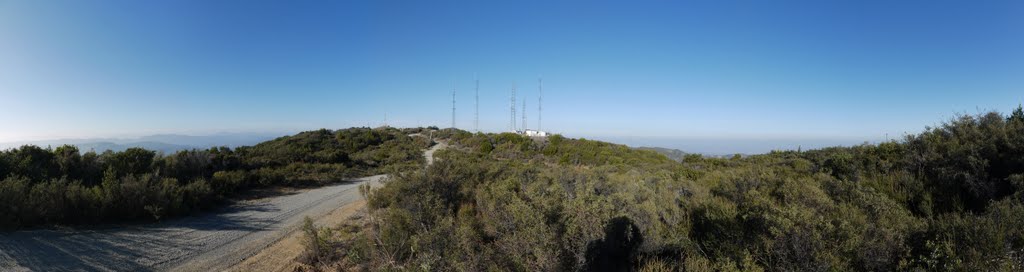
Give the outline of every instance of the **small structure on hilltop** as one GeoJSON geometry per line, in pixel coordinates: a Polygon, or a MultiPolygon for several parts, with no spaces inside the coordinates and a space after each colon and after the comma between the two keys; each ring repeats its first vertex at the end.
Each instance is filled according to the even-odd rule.
{"type": "Polygon", "coordinates": [[[521,132],[520,133],[520,134],[531,137],[546,137],[550,135],[546,132],[537,130],[532,130],[528,129],[521,132]]]}

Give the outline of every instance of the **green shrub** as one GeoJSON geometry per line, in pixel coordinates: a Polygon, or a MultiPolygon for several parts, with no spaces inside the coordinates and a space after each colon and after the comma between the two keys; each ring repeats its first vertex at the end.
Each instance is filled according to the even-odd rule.
{"type": "Polygon", "coordinates": [[[0,224],[0,228],[17,228],[38,225],[102,223],[119,221],[156,220],[190,213],[220,203],[223,198],[251,188],[276,185],[299,186],[321,185],[345,180],[357,176],[419,168],[423,161],[420,151],[428,145],[427,140],[414,140],[396,129],[353,128],[339,131],[323,130],[305,132],[276,139],[248,147],[182,151],[166,156],[140,148],[130,148],[121,152],[106,151],[98,155],[94,152],[81,153],[75,146],[62,146],[52,150],[29,146],[0,152],[0,224]]]}
{"type": "Polygon", "coordinates": [[[599,269],[661,271],[887,271],[898,270],[1015,271],[1024,266],[1024,187],[1024,111],[1018,110],[1008,118],[995,113],[961,117],[900,141],[803,151],[783,151],[724,159],[688,155],[679,163],[655,153],[602,142],[553,136],[543,140],[512,134],[471,134],[448,129],[442,134],[455,148],[437,153],[438,162],[425,169],[393,174],[385,186],[368,194],[370,213],[377,221],[362,230],[366,235],[347,244],[351,252],[342,263],[370,270],[392,269],[537,271],[599,269]],[[390,242],[376,242],[383,236],[390,242]]]}

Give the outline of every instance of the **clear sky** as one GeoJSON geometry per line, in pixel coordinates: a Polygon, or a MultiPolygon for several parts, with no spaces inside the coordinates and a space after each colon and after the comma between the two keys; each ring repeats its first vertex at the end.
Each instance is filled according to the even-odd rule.
{"type": "Polygon", "coordinates": [[[283,131],[380,125],[385,117],[393,126],[450,126],[452,84],[457,88],[457,127],[473,130],[473,75],[480,79],[480,129],[501,132],[508,127],[508,91],[515,85],[527,100],[529,125],[536,126],[537,77],[544,78],[543,129],[571,136],[688,147],[686,143],[731,141],[737,148],[719,148],[723,152],[763,152],[765,148],[805,143],[858,143],[921,130],[958,114],[992,110],[1007,112],[1024,100],[1024,1],[506,1],[273,1],[0,1],[0,142],[32,139],[136,136],[157,133],[207,134],[220,132],[283,131]]]}

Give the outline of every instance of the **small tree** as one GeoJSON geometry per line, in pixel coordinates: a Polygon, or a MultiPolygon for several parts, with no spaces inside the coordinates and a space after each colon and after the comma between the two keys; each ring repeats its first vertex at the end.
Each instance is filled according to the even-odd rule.
{"type": "Polygon", "coordinates": [[[1007,119],[1007,121],[1011,122],[1015,121],[1020,122],[1024,122],[1024,108],[1020,105],[1017,106],[1019,107],[1015,109],[1007,119]]]}

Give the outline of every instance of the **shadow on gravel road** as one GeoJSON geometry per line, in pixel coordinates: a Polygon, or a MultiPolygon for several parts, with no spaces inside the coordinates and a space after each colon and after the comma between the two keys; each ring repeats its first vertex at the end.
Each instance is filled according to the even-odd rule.
{"type": "MultiPolygon", "coordinates": [[[[145,224],[129,224],[66,228],[48,228],[7,232],[0,232],[0,271],[147,271],[169,269],[225,246],[229,247],[219,252],[232,252],[235,248],[259,244],[258,240],[274,236],[284,222],[295,222],[306,212],[345,192],[355,194],[352,186],[339,186],[380,179],[379,175],[340,182],[310,190],[270,190],[254,193],[252,199],[239,199],[229,205],[194,215],[169,219],[162,222],[145,224]]],[[[215,259],[223,255],[208,255],[215,259]]]]}
{"type": "Polygon", "coordinates": [[[16,260],[18,265],[33,271],[98,271],[116,267],[123,271],[148,271],[152,269],[130,260],[144,258],[128,248],[119,245],[127,242],[115,236],[110,236],[103,239],[94,239],[85,237],[96,235],[65,235],[57,231],[43,230],[25,234],[9,235],[3,235],[3,243],[0,242],[1,258],[12,259],[4,262],[16,260]],[[60,238],[52,238],[56,235],[60,238]]]}
{"type": "Polygon", "coordinates": [[[45,229],[0,233],[0,269],[5,263],[10,264],[15,263],[32,271],[100,271],[114,269],[118,271],[149,271],[162,262],[171,261],[193,253],[204,246],[206,237],[214,237],[214,232],[254,232],[268,229],[277,221],[272,218],[261,218],[255,214],[277,213],[279,209],[267,203],[262,204],[238,205],[229,206],[212,213],[205,213],[198,216],[178,218],[163,222],[143,225],[109,226],[97,228],[53,229],[45,229]]]}

